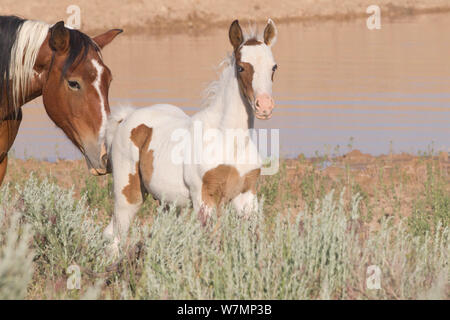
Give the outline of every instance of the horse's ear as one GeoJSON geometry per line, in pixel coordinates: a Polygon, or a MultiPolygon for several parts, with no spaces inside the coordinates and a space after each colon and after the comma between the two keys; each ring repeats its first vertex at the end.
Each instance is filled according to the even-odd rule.
{"type": "Polygon", "coordinates": [[[267,46],[271,46],[274,44],[275,44],[277,37],[277,29],[274,22],[269,18],[268,21],[266,28],[265,26],[264,35],[264,41],[267,46]]]}
{"type": "Polygon", "coordinates": [[[239,24],[238,20],[234,20],[230,27],[229,32],[229,38],[232,45],[235,51],[242,43],[243,41],[243,35],[242,30],[239,24]]]}
{"type": "Polygon", "coordinates": [[[119,34],[123,32],[123,30],[121,29],[113,29],[104,33],[93,38],[94,42],[102,49],[107,45],[119,34]]]}
{"type": "Polygon", "coordinates": [[[70,36],[69,31],[64,25],[64,21],[58,21],[51,29],[51,34],[49,42],[50,47],[54,50],[58,52],[62,53],[67,51],[69,47],[70,36]]]}

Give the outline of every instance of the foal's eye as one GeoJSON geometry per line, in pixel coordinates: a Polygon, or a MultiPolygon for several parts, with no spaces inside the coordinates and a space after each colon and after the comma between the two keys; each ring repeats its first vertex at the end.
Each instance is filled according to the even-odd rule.
{"type": "Polygon", "coordinates": [[[69,87],[74,90],[79,90],[81,88],[79,83],[76,81],[70,81],[69,79],[68,83],[69,87]]]}
{"type": "Polygon", "coordinates": [[[278,67],[277,64],[275,64],[272,69],[274,73],[276,71],[278,67]]]}
{"type": "Polygon", "coordinates": [[[244,68],[243,67],[238,65],[237,69],[239,73],[240,72],[243,72],[244,70],[244,68]]]}

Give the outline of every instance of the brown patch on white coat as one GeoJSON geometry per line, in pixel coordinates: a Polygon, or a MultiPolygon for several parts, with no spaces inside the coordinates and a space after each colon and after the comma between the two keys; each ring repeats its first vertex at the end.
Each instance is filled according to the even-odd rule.
{"type": "Polygon", "coordinates": [[[150,183],[153,172],[153,150],[149,150],[149,145],[152,137],[153,129],[143,124],[131,130],[130,139],[139,150],[139,159],[135,165],[135,174],[129,174],[129,184],[121,191],[130,204],[140,204],[143,200],[143,195],[145,192],[145,187],[150,183]],[[144,188],[142,188],[142,184],[144,184],[144,188]]]}
{"type": "MultiPolygon", "coordinates": [[[[231,25],[229,31],[229,38],[234,50],[236,69],[236,74],[241,92],[243,95],[254,108],[254,113],[257,118],[260,119],[266,120],[270,118],[274,107],[273,99],[267,94],[262,94],[256,97],[253,86],[253,79],[255,71],[252,64],[242,61],[241,49],[245,46],[253,46],[264,45],[271,46],[276,38],[276,30],[274,25],[270,19],[264,31],[264,43],[254,38],[248,39],[244,44],[244,38],[242,30],[237,19],[231,25]]],[[[273,76],[278,66],[274,65],[272,71],[271,79],[273,83],[273,76]]]]}
{"type": "Polygon", "coordinates": [[[234,20],[230,27],[229,34],[230,41],[234,49],[234,52],[236,64],[236,73],[240,89],[242,93],[249,101],[249,102],[254,100],[254,94],[252,84],[254,72],[254,69],[252,65],[241,61],[241,49],[243,45],[258,45],[262,43],[254,39],[250,39],[243,44],[244,39],[242,30],[239,24],[238,20],[234,20]]]}
{"type": "MultiPolygon", "coordinates": [[[[260,174],[260,169],[254,169],[241,177],[237,169],[233,166],[221,164],[205,173],[202,179],[202,201],[207,207],[219,209],[220,206],[230,201],[239,195],[250,190],[254,194],[256,194],[256,182],[260,174]]],[[[269,119],[273,106],[273,100],[269,97],[272,103],[269,106],[263,113],[259,114],[260,110],[258,100],[255,96],[253,85],[254,68],[252,64],[242,61],[241,50],[244,46],[272,45],[276,35],[276,28],[270,19],[264,31],[264,43],[254,38],[249,39],[244,42],[244,35],[237,19],[231,25],[229,31],[229,38],[234,50],[236,70],[236,75],[241,92],[251,105],[256,105],[255,114],[260,119],[269,119]]],[[[273,72],[277,69],[275,64],[273,72]]],[[[202,211],[200,215],[204,215],[202,211]]]]}
{"type": "Polygon", "coordinates": [[[260,169],[255,169],[242,176],[241,176],[235,167],[228,165],[221,164],[215,168],[208,170],[204,175],[202,179],[203,184],[202,187],[202,201],[210,208],[214,208],[219,209],[221,205],[225,204],[233,199],[241,193],[249,191],[256,195],[256,182],[260,174],[260,169]]]}

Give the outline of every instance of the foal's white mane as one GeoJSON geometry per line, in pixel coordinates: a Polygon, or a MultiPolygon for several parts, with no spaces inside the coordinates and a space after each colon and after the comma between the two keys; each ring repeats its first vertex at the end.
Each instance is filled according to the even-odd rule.
{"type": "Polygon", "coordinates": [[[26,20],[17,32],[17,36],[11,51],[11,59],[9,69],[10,75],[12,79],[12,90],[13,104],[17,110],[19,103],[20,94],[24,100],[34,74],[33,68],[40,48],[47,36],[50,26],[43,22],[30,20],[26,20]]]}
{"type": "Polygon", "coordinates": [[[224,86],[227,82],[230,75],[230,71],[234,69],[235,63],[235,59],[234,54],[228,54],[226,58],[222,60],[222,61],[217,68],[219,70],[223,68],[220,74],[219,79],[211,81],[208,85],[203,92],[203,97],[201,101],[201,107],[205,108],[211,105],[216,99],[220,91],[224,86]]]}
{"type": "MultiPolygon", "coordinates": [[[[229,81],[230,77],[235,77],[235,58],[234,53],[231,53],[220,63],[217,69],[223,68],[218,80],[215,80],[210,83],[203,92],[203,97],[201,102],[202,110],[215,104],[220,103],[219,99],[221,99],[223,90],[229,81]]],[[[116,130],[119,124],[131,114],[136,108],[127,105],[124,105],[114,108],[108,118],[106,133],[106,138],[107,152],[109,155],[116,130]]],[[[255,39],[262,42],[262,35],[259,35],[255,25],[248,25],[248,29],[244,34],[244,38],[243,43],[250,39],[255,39]]]]}

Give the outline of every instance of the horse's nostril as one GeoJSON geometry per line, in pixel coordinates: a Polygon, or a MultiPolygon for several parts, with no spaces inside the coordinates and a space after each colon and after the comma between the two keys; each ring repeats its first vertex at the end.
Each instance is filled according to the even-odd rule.
{"type": "Polygon", "coordinates": [[[259,102],[259,100],[256,100],[256,107],[260,108],[258,107],[260,107],[259,102]]]}
{"type": "Polygon", "coordinates": [[[106,164],[108,160],[108,158],[107,154],[104,154],[101,159],[102,159],[103,164],[107,165],[106,164]]]}

